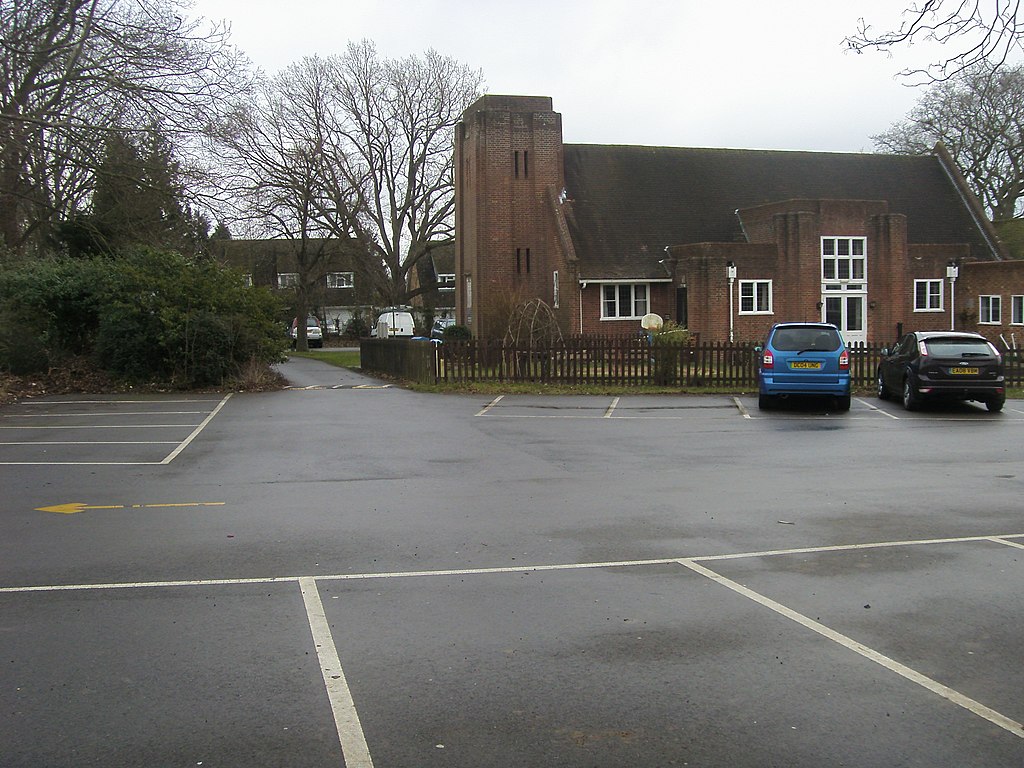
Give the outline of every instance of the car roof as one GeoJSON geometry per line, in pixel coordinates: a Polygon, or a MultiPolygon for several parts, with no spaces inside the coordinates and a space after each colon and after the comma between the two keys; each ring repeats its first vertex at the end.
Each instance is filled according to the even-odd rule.
{"type": "Polygon", "coordinates": [[[958,338],[988,341],[988,339],[981,334],[973,332],[951,331],[915,331],[911,334],[920,340],[925,340],[935,338],[958,338]]]}
{"type": "Polygon", "coordinates": [[[772,326],[772,329],[789,327],[812,328],[817,328],[839,330],[834,324],[812,321],[807,322],[791,322],[777,323],[772,326]]]}

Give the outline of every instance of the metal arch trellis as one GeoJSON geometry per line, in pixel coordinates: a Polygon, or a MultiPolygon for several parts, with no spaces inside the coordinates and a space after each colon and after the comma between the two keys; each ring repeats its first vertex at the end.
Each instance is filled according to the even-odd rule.
{"type": "Polygon", "coordinates": [[[550,306],[541,299],[532,299],[516,306],[511,314],[504,340],[505,349],[512,357],[505,362],[518,378],[533,372],[534,365],[539,362],[541,378],[546,374],[548,357],[553,347],[563,343],[563,335],[554,313],[550,306]]]}

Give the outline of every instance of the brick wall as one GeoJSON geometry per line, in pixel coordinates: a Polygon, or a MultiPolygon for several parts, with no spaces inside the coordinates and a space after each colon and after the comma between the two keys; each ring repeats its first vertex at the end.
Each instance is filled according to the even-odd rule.
{"type": "Polygon", "coordinates": [[[458,320],[470,326],[476,336],[501,336],[506,328],[509,309],[519,302],[538,297],[554,308],[554,271],[559,273],[559,314],[565,322],[574,316],[575,279],[558,244],[551,189],[560,189],[564,179],[561,116],[552,110],[550,97],[484,96],[467,109],[457,132],[456,165],[458,169],[456,217],[456,268],[462,282],[455,294],[458,320]],[[473,312],[467,306],[465,276],[473,279],[473,312]]]}
{"type": "MultiPolygon", "coordinates": [[[[970,253],[967,245],[908,245],[906,216],[886,213],[884,203],[849,201],[791,201],[742,212],[745,231],[753,242],[746,244],[701,244],[671,248],[671,254],[677,261],[677,278],[688,287],[689,327],[704,340],[726,340],[729,336],[729,298],[726,265],[732,261],[737,267],[737,279],[733,296],[733,337],[739,342],[761,340],[772,323],[822,320],[821,241],[822,236],[861,237],[867,238],[867,303],[865,315],[869,343],[889,343],[902,331],[950,327],[948,292],[941,312],[915,312],[914,280],[945,279],[946,265],[953,259],[965,264],[970,253]],[[738,282],[745,280],[772,280],[772,314],[740,314],[738,282]]],[[[995,276],[1015,274],[1000,263],[991,270],[995,276]]],[[[980,265],[967,264],[964,272],[981,276],[980,265]]],[[[1009,293],[1004,291],[1005,320],[1009,321],[1009,293]]],[[[966,285],[958,285],[958,303],[966,285]]],[[[1019,292],[1024,294],[1024,280],[1018,280],[1019,292]]],[[[1024,277],[1024,261],[1017,274],[1024,277]]]]}
{"type": "MultiPolygon", "coordinates": [[[[732,328],[735,341],[760,340],[774,321],[819,321],[822,316],[821,237],[864,237],[867,242],[867,297],[865,319],[869,343],[889,343],[902,331],[949,327],[951,298],[945,278],[947,262],[955,260],[962,266],[955,299],[957,328],[983,331],[991,339],[1018,331],[1024,344],[1024,326],[1010,325],[1012,296],[1024,295],[1024,263],[971,264],[969,245],[909,245],[907,217],[890,213],[886,201],[796,199],[741,210],[739,214],[748,243],[712,243],[674,246],[669,252],[676,261],[675,283],[651,283],[649,311],[677,320],[676,286],[687,288],[689,328],[706,341],[728,340],[730,325],[727,262],[737,264],[737,284],[733,286],[732,328]],[[772,280],[773,312],[769,315],[740,315],[739,280],[772,280]],[[915,311],[915,280],[943,280],[943,306],[938,312],[915,311]],[[1002,322],[978,327],[978,295],[1001,296],[1002,322]]],[[[467,109],[456,133],[456,317],[478,336],[502,336],[509,311],[517,303],[537,297],[553,305],[553,272],[559,272],[559,304],[556,314],[564,333],[633,334],[639,327],[638,320],[601,320],[601,287],[593,282],[582,289],[557,219],[564,176],[561,118],[548,97],[484,96],[467,109]],[[467,281],[472,280],[473,306],[468,306],[467,281]]]]}
{"type": "MultiPolygon", "coordinates": [[[[601,319],[602,283],[588,283],[586,287],[581,289],[579,285],[572,286],[578,295],[574,302],[577,312],[575,322],[569,326],[571,335],[577,333],[615,336],[636,335],[642,331],[639,318],[623,319],[601,319]],[[578,309],[581,305],[583,309],[581,318],[578,309]]],[[[678,320],[676,313],[676,290],[674,284],[666,282],[648,283],[648,312],[658,314],[665,320],[678,320]]]]}
{"type": "Polygon", "coordinates": [[[1012,345],[1015,339],[1017,348],[1024,347],[1024,325],[1012,323],[1012,298],[1024,296],[1024,261],[1013,260],[1001,262],[978,262],[961,264],[956,285],[956,330],[974,331],[983,334],[1000,349],[1005,349],[1004,343],[1012,345]],[[979,322],[979,296],[1000,296],[1001,310],[1001,322],[992,324],[979,322]]]}

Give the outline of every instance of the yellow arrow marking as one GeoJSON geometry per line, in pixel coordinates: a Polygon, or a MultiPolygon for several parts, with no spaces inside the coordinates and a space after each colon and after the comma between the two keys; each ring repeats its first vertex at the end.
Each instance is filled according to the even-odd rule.
{"type": "Polygon", "coordinates": [[[129,509],[206,506],[223,506],[227,502],[200,502],[178,503],[150,504],[112,505],[89,505],[79,502],[72,502],[58,505],[36,508],[37,511],[65,514],[75,514],[87,510],[114,509],[129,509]]]}

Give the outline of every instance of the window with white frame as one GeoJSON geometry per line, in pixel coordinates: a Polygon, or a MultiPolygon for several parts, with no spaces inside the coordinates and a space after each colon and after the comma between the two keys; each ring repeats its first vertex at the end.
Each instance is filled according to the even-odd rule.
{"type": "Polygon", "coordinates": [[[866,237],[821,237],[822,257],[822,275],[823,281],[862,282],[866,279],[866,237]]]}
{"type": "Polygon", "coordinates": [[[329,272],[327,275],[327,287],[333,289],[354,288],[354,272],[329,272]]]}
{"type": "Polygon", "coordinates": [[[298,284],[298,273],[278,273],[277,278],[277,286],[282,289],[296,287],[298,284]]]}
{"type": "Polygon", "coordinates": [[[560,299],[559,273],[556,269],[553,273],[553,308],[558,310],[560,299]]]}
{"type": "Polygon", "coordinates": [[[997,295],[983,295],[979,297],[979,323],[986,324],[997,324],[1001,323],[1001,296],[997,295]]]}
{"type": "Polygon", "coordinates": [[[914,281],[914,312],[943,311],[943,290],[944,282],[940,279],[923,279],[914,281]]]}
{"type": "Polygon", "coordinates": [[[1024,325],[1024,295],[1015,295],[1011,297],[1011,324],[1016,325],[1024,325]]]}
{"type": "Polygon", "coordinates": [[[649,288],[648,284],[641,283],[637,284],[606,284],[602,286],[601,319],[639,319],[648,313],[648,304],[649,288]]]}
{"type": "Polygon", "coordinates": [[[739,314],[772,314],[772,280],[739,280],[739,314]]]}
{"type": "Polygon", "coordinates": [[[437,275],[437,286],[439,291],[454,291],[455,285],[455,273],[441,273],[437,275]]]}

